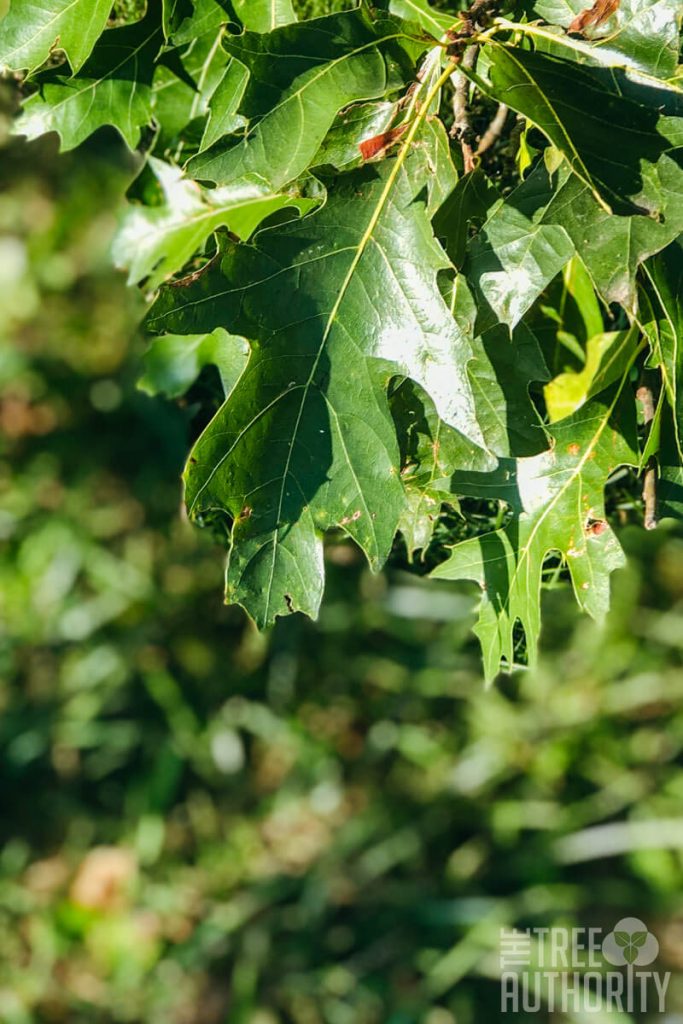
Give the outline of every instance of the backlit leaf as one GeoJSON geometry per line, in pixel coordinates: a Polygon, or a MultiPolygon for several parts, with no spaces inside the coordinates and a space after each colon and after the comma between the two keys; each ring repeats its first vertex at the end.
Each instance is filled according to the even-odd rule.
{"type": "Polygon", "coordinates": [[[415,22],[437,39],[441,38],[448,29],[452,27],[457,20],[457,16],[448,14],[436,8],[426,0],[390,0],[389,8],[391,13],[407,20],[415,22]]]}
{"type": "Polygon", "coordinates": [[[154,339],[144,357],[144,371],[138,382],[140,389],[151,395],[163,394],[170,398],[180,397],[191,387],[205,366],[213,365],[217,368],[225,396],[230,393],[246,365],[249,353],[248,345],[244,339],[233,337],[221,328],[216,328],[212,333],[201,335],[167,335],[154,339]]]}
{"type": "Polygon", "coordinates": [[[248,182],[209,190],[184,177],[179,169],[152,157],[149,161],[149,168],[156,177],[164,199],[150,206],[131,206],[114,241],[113,252],[116,265],[129,269],[129,282],[134,283],[147,279],[148,287],[155,288],[164,280],[184,267],[194,253],[201,250],[209,237],[220,227],[226,227],[239,238],[246,239],[267,216],[287,207],[295,207],[302,213],[317,204],[315,198],[305,198],[295,189],[274,193],[258,182],[248,182]]]}
{"type": "Polygon", "coordinates": [[[78,71],[89,56],[98,38],[105,29],[112,7],[111,0],[40,0],[39,4],[31,0],[12,0],[9,11],[0,24],[0,68],[33,71],[45,62],[54,47],[64,51],[73,71],[78,71]]]}
{"type": "Polygon", "coordinates": [[[606,332],[595,335],[587,341],[585,364],[580,372],[568,372],[560,374],[547,384],[544,389],[545,400],[549,418],[552,423],[574,413],[593,396],[606,388],[623,373],[625,363],[631,359],[638,342],[639,333],[637,328],[617,332],[606,332]]]}
{"type": "Polygon", "coordinates": [[[163,33],[158,11],[150,4],[150,11],[143,20],[132,25],[106,31],[77,76],[66,78],[60,70],[46,72],[41,78],[39,91],[29,97],[16,124],[16,132],[32,138],[54,130],[60,135],[63,150],[71,150],[102,125],[113,125],[132,149],[138,143],[142,127],[150,122],[152,114],[152,97],[151,84],[154,71],[154,60],[163,44],[163,33]]]}
{"type": "Polygon", "coordinates": [[[268,33],[279,27],[296,21],[296,15],[291,0],[225,0],[224,6],[236,17],[247,30],[260,33],[268,33]]]}
{"type": "Polygon", "coordinates": [[[483,592],[476,631],[483,646],[486,677],[493,680],[503,660],[508,669],[515,664],[514,626],[518,620],[524,629],[529,665],[535,662],[541,623],[540,595],[544,562],[551,553],[558,552],[566,562],[579,606],[595,618],[603,617],[609,606],[609,575],[626,561],[616,536],[605,519],[603,490],[608,476],[621,464],[638,464],[626,403],[619,403],[623,382],[609,393],[588,403],[576,414],[551,428],[552,448],[534,458],[518,460],[498,494],[505,500],[513,486],[516,493],[515,513],[508,527],[455,545],[448,560],[432,571],[435,578],[455,580],[468,579],[476,581],[483,592]]]}

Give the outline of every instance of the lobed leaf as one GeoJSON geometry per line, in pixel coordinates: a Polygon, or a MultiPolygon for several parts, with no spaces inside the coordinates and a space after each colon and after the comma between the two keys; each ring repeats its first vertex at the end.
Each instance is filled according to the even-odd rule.
{"type": "Polygon", "coordinates": [[[184,19],[173,34],[174,58],[169,67],[163,64],[157,66],[153,81],[153,106],[154,120],[160,129],[156,149],[174,151],[177,160],[188,138],[199,133],[198,122],[203,122],[209,108],[209,102],[224,78],[230,59],[220,45],[225,28],[225,13],[215,0],[197,0],[192,16],[184,19]]]}
{"type": "MultiPolygon", "coordinates": [[[[338,526],[354,537],[376,569],[386,558],[405,506],[395,434],[385,390],[393,375],[408,375],[423,386],[435,402],[440,417],[460,431],[475,447],[484,443],[476,418],[466,364],[473,353],[467,339],[460,334],[437,287],[437,273],[449,265],[431,230],[423,189],[436,167],[427,149],[405,147],[401,157],[362,169],[340,180],[323,209],[306,219],[260,232],[251,246],[230,246],[220,267],[185,289],[166,289],[150,315],[153,328],[198,334],[219,324],[248,339],[252,350],[248,366],[226,404],[196,444],[186,475],[187,499],[192,516],[200,520],[220,511],[233,519],[227,588],[228,598],[244,605],[262,626],[295,608],[316,614],[322,590],[320,531],[338,526]]],[[[440,143],[431,127],[432,149],[440,143]]]]}
{"type": "Polygon", "coordinates": [[[108,124],[115,127],[132,149],[138,144],[142,127],[150,122],[152,115],[152,94],[151,85],[154,72],[154,61],[161,49],[164,39],[159,9],[151,4],[144,19],[132,25],[106,31],[96,45],[90,57],[75,77],[66,77],[58,70],[46,72],[41,78],[39,91],[28,97],[16,125],[16,132],[31,139],[52,131],[59,133],[62,150],[73,149],[98,128],[108,124]]]}
{"type": "MultiPolygon", "coordinates": [[[[478,232],[467,246],[463,271],[472,287],[477,306],[476,330],[479,334],[502,322],[511,328],[515,326],[550,282],[572,258],[575,249],[563,226],[543,223],[542,211],[534,210],[530,217],[527,210],[516,205],[515,197],[521,193],[514,193],[507,201],[499,200],[478,232]]],[[[528,186],[522,194],[525,198],[529,190],[528,186]]]]}
{"type": "MultiPolygon", "coordinates": [[[[455,545],[449,558],[431,573],[434,578],[453,580],[469,579],[479,583],[482,595],[476,631],[482,644],[486,678],[491,681],[499,671],[503,660],[509,670],[516,664],[514,630],[517,621],[523,626],[529,665],[535,664],[541,624],[540,595],[544,564],[551,553],[559,553],[567,565],[580,608],[599,620],[606,613],[609,603],[609,576],[626,561],[616,537],[605,518],[603,491],[608,476],[621,465],[638,463],[633,423],[628,422],[633,409],[622,398],[624,379],[611,392],[592,400],[575,414],[550,428],[552,447],[540,455],[501,467],[498,489],[492,479],[487,492],[513,504],[514,516],[506,528],[455,545]]],[[[457,482],[462,494],[465,481],[457,482]]]]}
{"type": "MultiPolygon", "coordinates": [[[[527,117],[544,133],[564,156],[578,178],[589,187],[599,204],[608,212],[661,215],[661,204],[647,187],[646,173],[672,145],[660,130],[660,110],[625,96],[614,70],[580,65],[564,58],[494,43],[491,48],[490,91],[495,98],[527,117]]],[[[648,97],[651,91],[644,89],[639,93],[641,99],[648,97]]],[[[652,98],[655,102],[658,92],[652,89],[652,98]]]]}
{"type": "Polygon", "coordinates": [[[0,23],[0,69],[34,71],[44,63],[55,48],[63,51],[74,72],[78,72],[91,53],[98,39],[104,30],[111,11],[111,0],[40,0],[40,4],[32,0],[12,0],[9,11],[0,23]]]}
{"type": "Polygon", "coordinates": [[[129,208],[113,243],[114,264],[129,269],[128,283],[138,283],[144,279],[152,290],[185,266],[194,254],[202,250],[208,238],[220,227],[226,227],[238,238],[247,239],[264,219],[280,210],[291,207],[302,213],[316,205],[317,199],[312,196],[306,197],[294,187],[276,194],[259,182],[245,182],[211,190],[204,189],[195,182],[185,178],[180,169],[151,156],[147,165],[159,183],[163,199],[150,206],[134,205],[129,208]]]}
{"type": "Polygon", "coordinates": [[[544,163],[539,163],[526,181],[513,192],[509,200],[512,206],[520,209],[531,221],[560,226],[569,238],[605,303],[619,303],[633,316],[637,310],[636,273],[641,263],[666,246],[683,230],[683,171],[674,155],[664,154],[654,169],[653,187],[660,197],[662,216],[660,221],[637,215],[618,216],[608,213],[595,199],[591,190],[565,167],[549,172],[544,163]]]}
{"type": "Polygon", "coordinates": [[[395,60],[391,53],[402,32],[394,22],[373,22],[364,11],[358,10],[285,27],[265,36],[252,33],[224,38],[224,48],[249,71],[249,75],[238,112],[249,121],[249,129],[241,140],[228,139],[199,154],[189,163],[188,171],[196,178],[222,184],[257,175],[274,190],[301,176],[311,164],[339,111],[353,102],[381,98],[397,85],[395,60]]]}

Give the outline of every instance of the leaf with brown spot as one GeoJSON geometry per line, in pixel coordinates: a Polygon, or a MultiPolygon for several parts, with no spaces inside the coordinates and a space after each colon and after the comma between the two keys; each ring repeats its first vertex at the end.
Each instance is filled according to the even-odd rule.
{"type": "MultiPolygon", "coordinates": [[[[488,488],[487,497],[507,501],[513,514],[507,527],[455,544],[448,559],[433,571],[432,577],[454,580],[470,579],[479,584],[484,594],[475,631],[482,642],[486,677],[491,681],[501,669],[501,660],[509,671],[516,661],[515,626],[518,620],[524,629],[529,666],[535,663],[541,620],[540,596],[545,561],[552,554],[560,554],[568,568],[579,607],[597,620],[603,617],[609,606],[610,572],[624,564],[624,555],[616,536],[605,519],[603,490],[613,465],[638,465],[638,457],[632,395],[628,395],[628,366],[619,384],[590,401],[570,417],[548,428],[555,443],[541,455],[515,460],[502,460],[497,486],[488,488]]],[[[482,495],[482,474],[456,474],[451,483],[456,495],[482,495]]]]}

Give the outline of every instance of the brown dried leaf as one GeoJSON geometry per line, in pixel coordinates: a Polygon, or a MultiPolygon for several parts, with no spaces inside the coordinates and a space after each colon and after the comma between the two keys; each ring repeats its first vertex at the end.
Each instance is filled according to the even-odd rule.
{"type": "Polygon", "coordinates": [[[359,147],[362,156],[365,161],[378,157],[384,157],[391,146],[398,141],[407,129],[407,123],[388,130],[361,142],[359,147]]]}
{"type": "Polygon", "coordinates": [[[598,27],[606,21],[618,10],[620,4],[620,0],[596,0],[592,7],[585,9],[577,15],[568,27],[568,32],[583,34],[587,28],[593,26],[598,27]]]}

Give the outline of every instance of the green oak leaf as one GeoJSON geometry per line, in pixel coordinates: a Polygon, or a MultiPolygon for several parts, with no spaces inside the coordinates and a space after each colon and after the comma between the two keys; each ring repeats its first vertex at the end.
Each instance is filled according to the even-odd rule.
{"type": "Polygon", "coordinates": [[[172,44],[179,47],[187,46],[189,51],[197,40],[208,34],[215,36],[227,21],[226,12],[217,0],[192,0],[191,12],[181,20],[179,25],[174,28],[171,39],[172,44]]]}
{"type": "MultiPolygon", "coordinates": [[[[663,79],[673,78],[678,64],[680,43],[679,39],[683,10],[679,0],[622,0],[616,10],[602,25],[589,27],[586,34],[594,60],[604,63],[621,64],[627,67],[635,68],[663,79]]],[[[533,7],[534,13],[548,22],[566,29],[577,15],[591,5],[584,0],[536,0],[533,7]]]]}
{"type": "Polygon", "coordinates": [[[574,246],[562,226],[543,223],[542,210],[527,211],[514,202],[514,194],[509,201],[499,200],[478,232],[468,243],[463,271],[472,287],[478,310],[476,330],[481,333],[501,323],[514,327],[550,282],[572,258],[574,246]]]}
{"type": "Polygon", "coordinates": [[[209,102],[223,79],[228,61],[219,44],[220,38],[212,32],[198,38],[187,55],[181,58],[182,67],[194,84],[176,74],[170,67],[158,66],[154,77],[152,98],[154,119],[160,130],[157,142],[159,151],[174,151],[177,158],[182,152],[182,145],[193,144],[205,129],[204,123],[209,107],[209,102]]]}
{"type": "Polygon", "coordinates": [[[26,100],[15,126],[15,131],[32,139],[51,131],[59,133],[62,151],[72,149],[102,125],[113,125],[131,148],[138,144],[142,127],[150,122],[152,115],[152,93],[151,86],[155,60],[163,44],[163,33],[158,9],[152,4],[144,19],[134,24],[106,31],[99,40],[90,57],[77,75],[67,78],[57,70],[44,73],[40,78],[40,89],[26,100]]]}
{"type": "Polygon", "coordinates": [[[316,205],[316,198],[304,196],[293,187],[276,194],[259,182],[245,182],[214,189],[205,189],[195,182],[184,177],[181,169],[150,156],[147,167],[158,183],[162,198],[152,205],[131,205],[127,210],[113,244],[113,255],[116,266],[129,269],[128,283],[138,283],[144,279],[151,290],[183,268],[195,253],[201,250],[210,236],[220,227],[226,227],[239,238],[246,240],[266,217],[287,207],[295,207],[301,214],[316,205]]]}
{"type": "Polygon", "coordinates": [[[232,336],[220,327],[208,334],[196,335],[164,335],[153,340],[144,356],[144,371],[138,382],[138,388],[151,395],[162,394],[169,398],[179,398],[188,391],[205,366],[212,365],[217,368],[225,396],[229,395],[246,366],[250,349],[245,339],[232,336]]]}
{"type": "Polygon", "coordinates": [[[683,457],[683,245],[680,239],[649,260],[644,266],[649,291],[653,298],[653,309],[656,320],[655,334],[658,360],[666,393],[674,415],[674,433],[679,452],[683,457]]]}
{"type": "Polygon", "coordinates": [[[34,71],[45,62],[53,49],[58,48],[64,52],[74,72],[78,72],[89,56],[98,39],[105,29],[112,7],[111,0],[41,0],[40,4],[32,0],[12,0],[9,11],[0,24],[0,69],[34,71]]]}
{"type": "Polygon", "coordinates": [[[589,189],[571,177],[558,188],[545,216],[549,222],[560,223],[571,238],[597,289],[606,302],[617,302],[634,315],[636,308],[636,273],[641,263],[671,242],[683,229],[683,171],[673,159],[665,155],[658,164],[657,171],[661,190],[663,215],[660,221],[640,216],[616,216],[606,213],[594,200],[589,189]]]}
{"type": "Polygon", "coordinates": [[[162,28],[165,39],[168,39],[181,29],[183,24],[187,25],[194,18],[198,11],[204,11],[212,0],[162,0],[162,28]]]}
{"type": "Polygon", "coordinates": [[[547,446],[547,438],[540,417],[529,395],[530,382],[547,380],[549,375],[536,337],[525,324],[521,323],[511,332],[502,324],[489,329],[474,341],[475,357],[469,367],[478,418],[490,448],[499,456],[528,456],[539,453],[547,446]]]}
{"type": "Polygon", "coordinates": [[[564,372],[579,372],[585,364],[587,343],[592,337],[603,332],[605,328],[603,310],[590,277],[579,257],[575,255],[565,266],[561,274],[551,283],[525,318],[525,323],[531,328],[538,339],[550,370],[550,375],[554,377],[564,372]]]}
{"type": "MultiPolygon", "coordinates": [[[[526,456],[539,453],[547,447],[547,439],[537,410],[529,394],[531,383],[549,380],[549,373],[538,341],[532,330],[523,321],[511,331],[502,322],[489,328],[472,341],[474,356],[468,367],[477,416],[489,448],[499,457],[526,456]]],[[[442,293],[462,334],[467,337],[474,336],[477,311],[472,293],[463,273],[450,280],[441,280],[442,293]]],[[[451,471],[476,468],[463,458],[451,464],[451,471]]]]}
{"type": "Polygon", "coordinates": [[[401,477],[405,492],[405,506],[397,526],[403,536],[410,561],[415,552],[426,549],[441,514],[442,504],[450,499],[448,492],[449,468],[452,456],[459,457],[464,439],[444,425],[427,395],[408,378],[403,378],[392,393],[390,401],[400,446],[401,477]],[[455,454],[449,450],[454,443],[456,448],[455,454]]]}
{"type": "MultiPolygon", "coordinates": [[[[618,385],[582,407],[576,414],[549,428],[552,446],[541,455],[502,465],[497,489],[493,473],[487,493],[511,503],[514,515],[506,528],[456,544],[447,560],[433,571],[434,578],[477,581],[483,593],[475,632],[482,643],[486,677],[490,682],[500,670],[503,659],[509,671],[515,663],[514,627],[518,620],[524,629],[529,665],[535,664],[541,623],[540,596],[544,562],[551,553],[559,553],[567,564],[579,606],[597,620],[603,617],[609,606],[609,574],[625,562],[620,545],[605,519],[603,490],[608,477],[619,465],[638,465],[632,403],[619,402],[627,375],[618,385]]],[[[478,497],[487,494],[486,479],[472,482],[478,497]]],[[[455,478],[452,484],[455,494],[465,493],[465,482],[455,478]]]]}
{"type": "Polygon", "coordinates": [[[591,278],[579,257],[575,255],[565,267],[562,276],[562,290],[559,309],[560,322],[565,330],[570,330],[575,338],[587,340],[602,331],[604,326],[601,305],[595,291],[591,278]]]}
{"type": "Polygon", "coordinates": [[[656,104],[660,90],[641,88],[638,102],[622,93],[617,70],[583,65],[559,57],[495,43],[490,47],[490,94],[526,117],[542,131],[565,157],[576,176],[587,186],[604,209],[611,212],[661,215],[661,201],[648,186],[653,167],[665,152],[674,145],[659,131],[660,112],[657,106],[643,105],[648,97],[656,104]]]}
{"type": "Polygon", "coordinates": [[[261,33],[268,33],[279,27],[296,22],[296,14],[291,0],[222,0],[223,7],[243,25],[246,30],[261,33]]]}
{"type": "Polygon", "coordinates": [[[249,75],[247,69],[238,61],[230,57],[220,79],[213,91],[208,104],[208,116],[198,150],[200,153],[212,146],[223,137],[234,133],[247,125],[246,118],[237,113],[245,91],[249,75]]]}
{"type": "Polygon", "coordinates": [[[193,177],[222,184],[247,176],[258,175],[275,190],[296,179],[309,167],[340,110],[355,102],[382,98],[400,83],[392,54],[396,41],[403,34],[397,24],[391,21],[373,22],[365,10],[354,10],[348,12],[281,28],[265,36],[254,33],[224,37],[225,50],[248,69],[249,75],[238,112],[249,121],[249,128],[241,140],[229,139],[197,155],[187,166],[193,177]]]}
{"type": "Polygon", "coordinates": [[[638,215],[619,216],[608,213],[596,201],[590,188],[571,173],[566,165],[550,173],[542,161],[514,192],[509,200],[535,222],[559,226],[566,232],[598,291],[606,303],[618,302],[633,316],[637,311],[636,272],[643,261],[669,244],[683,229],[683,170],[673,155],[663,154],[654,170],[657,191],[661,199],[662,221],[638,215]]]}
{"type": "Polygon", "coordinates": [[[385,560],[405,507],[395,432],[385,391],[392,376],[409,375],[429,392],[441,418],[464,434],[473,446],[483,446],[465,366],[472,353],[467,339],[461,335],[437,286],[437,274],[449,264],[432,233],[426,183],[437,171],[432,145],[406,146],[398,157],[341,177],[323,209],[305,219],[259,232],[251,245],[231,245],[221,263],[187,288],[165,289],[150,314],[151,329],[198,333],[221,326],[248,339],[252,350],[249,364],[229,399],[196,444],[185,476],[188,508],[198,522],[223,514],[232,521],[227,580],[227,599],[244,605],[261,626],[296,608],[316,615],[322,593],[323,577],[320,531],[339,526],[356,540],[375,569],[385,560]]]}
{"type": "MultiPolygon", "coordinates": [[[[401,476],[406,493],[407,505],[399,524],[410,557],[418,550],[424,550],[428,545],[444,504],[457,507],[457,498],[453,495],[452,477],[454,473],[482,472],[487,465],[482,451],[441,420],[430,397],[413,381],[406,379],[392,392],[391,405],[401,449],[401,476]]],[[[500,456],[537,454],[547,448],[547,434],[528,393],[530,380],[547,380],[548,373],[536,339],[523,323],[511,334],[502,324],[473,341],[474,357],[468,366],[478,419],[491,449],[500,456]]]]}

